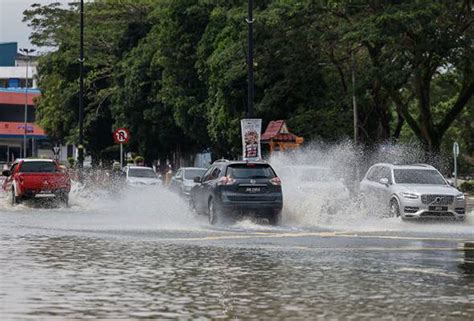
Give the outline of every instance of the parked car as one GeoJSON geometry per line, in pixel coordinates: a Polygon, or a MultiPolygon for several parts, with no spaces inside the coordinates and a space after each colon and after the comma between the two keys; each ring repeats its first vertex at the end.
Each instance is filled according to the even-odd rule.
{"type": "Polygon", "coordinates": [[[130,186],[145,186],[160,185],[161,181],[159,177],[151,167],[137,166],[126,166],[122,169],[125,173],[126,179],[126,183],[130,186]]]}
{"type": "Polygon", "coordinates": [[[59,165],[56,161],[45,159],[16,159],[8,170],[4,170],[2,174],[7,177],[3,184],[3,189],[9,197],[12,205],[15,205],[26,199],[41,198],[54,198],[68,206],[69,194],[71,187],[71,181],[66,171],[61,169],[59,165]]]}
{"type": "Polygon", "coordinates": [[[183,167],[178,169],[178,170],[171,180],[171,186],[170,184],[171,189],[177,192],[186,198],[190,198],[190,193],[192,189],[197,183],[193,182],[195,177],[201,177],[205,172],[207,168],[187,167],[183,167]]]}
{"type": "Polygon", "coordinates": [[[220,160],[211,165],[201,177],[197,177],[193,180],[199,184],[191,190],[191,199],[192,205],[198,213],[208,213],[210,224],[215,224],[226,217],[233,218],[244,213],[251,213],[259,218],[264,218],[268,219],[269,223],[274,225],[279,224],[281,217],[281,212],[283,204],[283,199],[281,185],[281,181],[271,166],[265,162],[228,161],[220,160]]]}
{"type": "Polygon", "coordinates": [[[450,218],[462,221],[465,219],[466,207],[466,200],[464,194],[449,184],[437,169],[427,164],[402,165],[384,164],[380,163],[371,167],[366,174],[360,184],[360,193],[367,207],[372,212],[386,213],[390,216],[404,219],[427,218],[450,218]]]}
{"type": "Polygon", "coordinates": [[[343,209],[350,205],[350,194],[343,181],[331,168],[322,166],[306,165],[289,165],[279,169],[280,176],[285,183],[285,187],[291,187],[285,192],[285,196],[292,198],[290,202],[298,202],[308,200],[316,202],[319,207],[320,205],[322,211],[333,213],[343,209]]]}

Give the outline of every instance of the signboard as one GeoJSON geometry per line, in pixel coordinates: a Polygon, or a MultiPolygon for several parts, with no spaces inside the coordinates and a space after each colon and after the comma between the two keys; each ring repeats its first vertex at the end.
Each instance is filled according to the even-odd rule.
{"type": "Polygon", "coordinates": [[[60,147],[56,146],[52,148],[54,157],[55,160],[59,160],[60,158],[60,147]]]}
{"type": "Polygon", "coordinates": [[[123,167],[123,144],[128,143],[129,139],[130,139],[130,135],[129,131],[125,128],[119,128],[114,131],[113,136],[116,143],[120,144],[120,165],[122,169],[123,167]]]}
{"type": "Polygon", "coordinates": [[[457,189],[457,158],[459,155],[459,146],[457,142],[454,142],[453,147],[454,165],[454,176],[455,180],[454,185],[457,189]]]}
{"type": "Polygon", "coordinates": [[[260,142],[261,138],[262,119],[242,119],[241,122],[242,141],[243,151],[243,160],[251,160],[255,161],[261,159],[261,146],[260,142]]]}
{"type": "Polygon", "coordinates": [[[129,131],[125,128],[119,128],[114,131],[113,135],[115,142],[119,144],[123,144],[128,143],[129,139],[130,139],[130,135],[129,131]]]}
{"type": "Polygon", "coordinates": [[[456,141],[453,145],[453,155],[456,157],[460,156],[459,155],[459,146],[457,142],[456,141]]]}

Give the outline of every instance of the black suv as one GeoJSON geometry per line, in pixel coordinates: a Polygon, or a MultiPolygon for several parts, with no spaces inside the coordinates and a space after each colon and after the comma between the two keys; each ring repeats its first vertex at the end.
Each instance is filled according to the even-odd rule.
{"type": "Polygon", "coordinates": [[[245,213],[251,213],[255,215],[259,218],[267,218],[270,224],[277,225],[281,219],[281,213],[283,202],[281,182],[273,169],[268,163],[264,162],[229,161],[219,160],[209,167],[202,177],[197,177],[193,179],[198,184],[191,191],[191,204],[198,213],[208,213],[210,224],[215,224],[227,216],[236,216],[245,213]]]}

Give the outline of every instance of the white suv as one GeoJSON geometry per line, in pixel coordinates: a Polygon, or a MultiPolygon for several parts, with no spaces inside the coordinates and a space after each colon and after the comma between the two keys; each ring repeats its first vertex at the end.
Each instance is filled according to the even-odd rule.
{"type": "Polygon", "coordinates": [[[464,194],[450,185],[434,167],[425,164],[403,165],[397,165],[380,163],[371,167],[366,174],[360,184],[360,191],[362,199],[371,212],[387,213],[391,216],[404,219],[425,218],[450,218],[462,221],[465,219],[466,203],[464,194]]]}

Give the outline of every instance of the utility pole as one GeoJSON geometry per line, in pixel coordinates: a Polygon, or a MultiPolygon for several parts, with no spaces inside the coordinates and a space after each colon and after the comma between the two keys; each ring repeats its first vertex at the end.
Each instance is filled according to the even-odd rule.
{"type": "Polygon", "coordinates": [[[356,91],[355,68],[355,62],[353,50],[351,52],[351,68],[352,88],[352,97],[353,111],[353,115],[354,145],[358,146],[358,114],[357,110],[356,91]]]}
{"type": "Polygon", "coordinates": [[[254,118],[253,106],[254,108],[254,85],[253,62],[254,59],[253,54],[253,25],[254,21],[253,16],[253,0],[248,0],[248,18],[246,19],[248,26],[248,57],[247,61],[248,67],[248,101],[247,118],[254,118]]]}
{"type": "MultiPolygon", "coordinates": [[[[358,155],[359,150],[358,145],[358,116],[356,96],[356,88],[355,69],[355,65],[354,50],[352,47],[351,52],[351,69],[352,91],[353,117],[354,143],[354,147],[358,155]]],[[[354,187],[355,195],[359,195],[360,170],[359,168],[357,156],[356,155],[355,170],[355,185],[354,187]]]]}
{"type": "Polygon", "coordinates": [[[26,66],[25,87],[25,96],[24,117],[24,124],[23,145],[23,158],[27,158],[27,136],[28,130],[27,132],[28,114],[28,87],[29,71],[29,67],[30,53],[32,53],[36,50],[34,49],[21,48],[20,52],[26,55],[26,66]]]}
{"type": "Polygon", "coordinates": [[[84,0],[80,0],[80,56],[79,60],[80,66],[80,82],[79,105],[79,134],[78,157],[78,162],[79,170],[83,168],[84,157],[83,134],[83,116],[84,108],[83,103],[84,79],[84,42],[84,0]]]}

